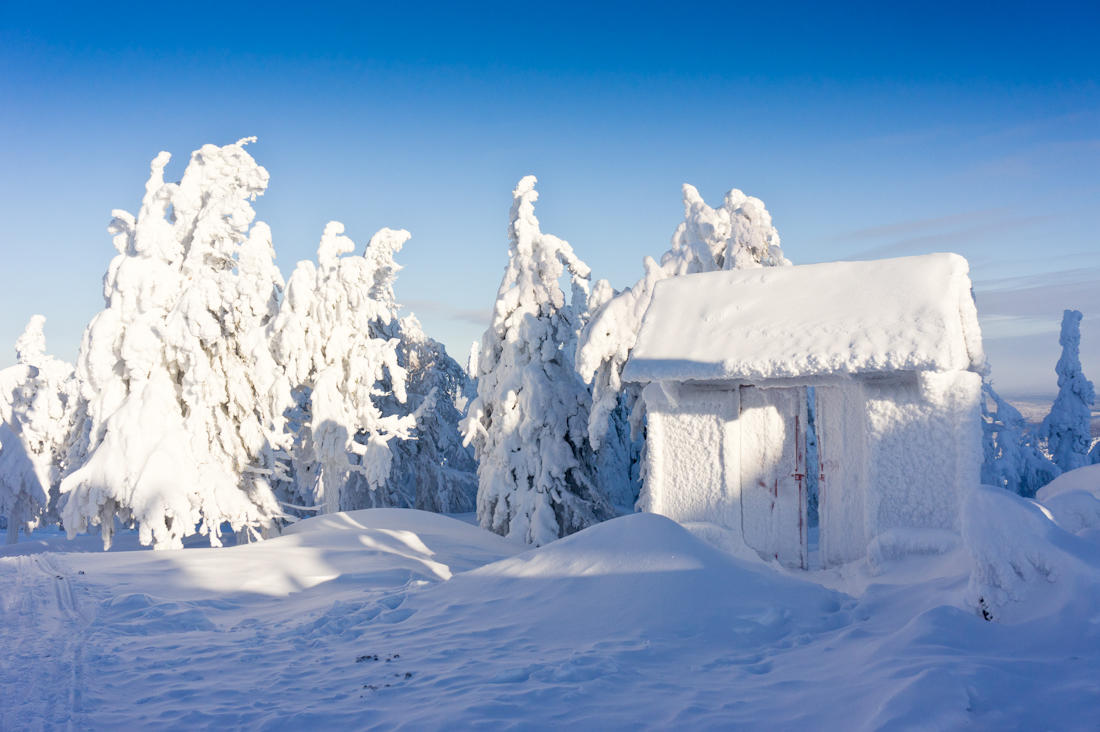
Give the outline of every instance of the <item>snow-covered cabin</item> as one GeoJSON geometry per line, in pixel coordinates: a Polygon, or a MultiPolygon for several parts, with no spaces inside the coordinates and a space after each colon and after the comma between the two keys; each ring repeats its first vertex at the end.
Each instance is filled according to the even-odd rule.
{"type": "Polygon", "coordinates": [[[792,566],[808,567],[808,492],[817,487],[821,564],[836,565],[865,556],[872,541],[903,543],[918,529],[958,532],[962,493],[980,482],[980,368],[984,359],[966,259],[950,253],[892,259],[708,272],[671,278],[658,283],[623,375],[624,380],[646,384],[643,395],[648,416],[646,474],[639,507],[684,522],[712,522],[733,531],[760,554],[792,566]],[[807,444],[807,425],[812,413],[817,444],[807,444]],[[816,446],[817,465],[806,465],[816,446]]]}

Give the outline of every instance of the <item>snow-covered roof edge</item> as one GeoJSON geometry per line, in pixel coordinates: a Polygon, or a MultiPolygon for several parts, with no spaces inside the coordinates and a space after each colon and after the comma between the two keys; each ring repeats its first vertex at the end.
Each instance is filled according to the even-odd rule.
{"type": "Polygon", "coordinates": [[[972,294],[968,262],[958,254],[939,253],[913,257],[702,273],[672,278],[658,283],[622,378],[629,381],[756,380],[830,375],[929,370],[980,370],[984,363],[980,329],[972,294]]]}

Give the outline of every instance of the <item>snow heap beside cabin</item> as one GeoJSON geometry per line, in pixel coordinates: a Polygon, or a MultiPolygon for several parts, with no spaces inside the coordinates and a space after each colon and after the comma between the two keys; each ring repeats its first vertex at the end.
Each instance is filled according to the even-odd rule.
{"type": "Polygon", "coordinates": [[[732,531],[760,554],[792,566],[808,567],[808,470],[818,471],[820,563],[832,566],[868,555],[935,547],[958,535],[962,493],[978,483],[981,463],[980,375],[984,359],[966,259],[952,253],[916,257],[699,273],[658,282],[622,378],[647,385],[642,393],[648,416],[646,474],[639,507],[684,522],[710,522],[732,531]],[[811,412],[818,441],[818,464],[807,466],[806,436],[811,412]]]}

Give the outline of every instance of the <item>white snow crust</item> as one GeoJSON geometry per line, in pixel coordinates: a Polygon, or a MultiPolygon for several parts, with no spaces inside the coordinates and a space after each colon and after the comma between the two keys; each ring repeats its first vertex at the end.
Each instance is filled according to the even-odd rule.
{"type": "Polygon", "coordinates": [[[868,372],[929,370],[947,371],[981,367],[984,360],[966,260],[959,255],[945,253],[873,261],[845,262],[700,273],[658,281],[622,378],[628,381],[736,379],[751,380],[868,372]]]}
{"type": "Polygon", "coordinates": [[[943,553],[916,558],[886,558],[873,576],[861,565],[830,571],[792,572],[722,554],[663,516],[640,514],[617,518],[532,550],[452,518],[406,509],[376,509],[330,515],[297,523],[286,535],[256,544],[157,552],[137,550],[137,535],[121,532],[109,553],[91,536],[69,542],[40,533],[0,552],[0,601],[0,728],[470,729],[1084,729],[1092,726],[1100,700],[1100,638],[1097,542],[1064,533],[1033,503],[988,488],[969,512],[968,548],[982,558],[976,588],[1005,586],[991,567],[1019,568],[1031,579],[1003,606],[992,606],[999,622],[986,622],[968,599],[972,555],[929,534],[894,538],[943,553]],[[1035,565],[1058,569],[1044,576],[1035,565]]]}

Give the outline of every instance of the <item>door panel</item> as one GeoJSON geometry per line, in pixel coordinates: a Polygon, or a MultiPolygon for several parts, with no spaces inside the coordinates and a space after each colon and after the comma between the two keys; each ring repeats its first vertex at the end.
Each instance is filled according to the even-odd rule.
{"type": "Polygon", "coordinates": [[[805,426],[807,422],[806,392],[804,388],[763,389],[754,387],[741,387],[740,433],[742,531],[745,542],[766,558],[774,558],[788,566],[805,568],[807,564],[805,470],[805,426]]]}
{"type": "Polygon", "coordinates": [[[864,510],[866,450],[862,392],[856,384],[840,387],[816,387],[816,424],[820,466],[819,492],[820,548],[823,567],[834,566],[858,559],[866,553],[866,540],[864,526],[864,510]]]}

